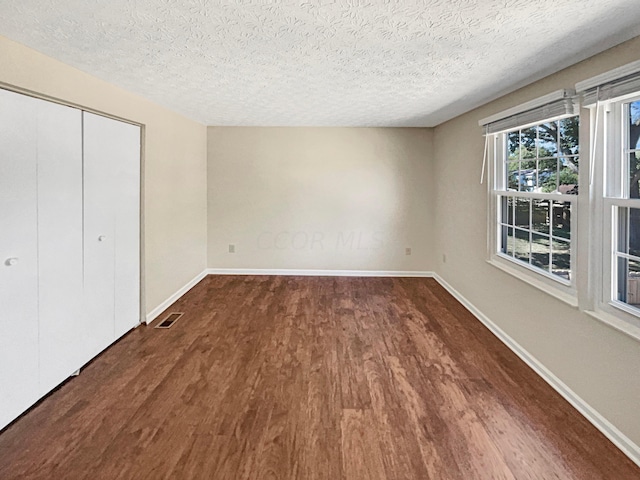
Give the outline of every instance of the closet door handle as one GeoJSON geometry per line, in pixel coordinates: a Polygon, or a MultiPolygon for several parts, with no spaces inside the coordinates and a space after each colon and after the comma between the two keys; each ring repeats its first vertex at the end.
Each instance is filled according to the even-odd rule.
{"type": "Polygon", "coordinates": [[[5,265],[8,266],[14,266],[18,264],[18,258],[12,257],[13,258],[9,258],[5,261],[5,265]]]}
{"type": "Polygon", "coordinates": [[[106,236],[104,235],[100,235],[99,237],[98,235],[98,240],[99,242],[103,242],[106,238],[106,236]]]}

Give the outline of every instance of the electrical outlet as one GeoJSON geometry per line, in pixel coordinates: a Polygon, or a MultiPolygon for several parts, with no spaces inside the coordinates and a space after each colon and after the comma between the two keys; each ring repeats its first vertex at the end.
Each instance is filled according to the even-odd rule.
{"type": "Polygon", "coordinates": [[[446,263],[447,259],[446,258],[446,254],[442,254],[442,262],[445,263],[446,263]]]}
{"type": "Polygon", "coordinates": [[[411,253],[411,249],[412,248],[409,247],[405,248],[405,255],[411,255],[412,251],[411,253]]]}
{"type": "Polygon", "coordinates": [[[235,253],[235,245],[233,244],[229,244],[228,248],[228,252],[231,253],[235,253]]]}

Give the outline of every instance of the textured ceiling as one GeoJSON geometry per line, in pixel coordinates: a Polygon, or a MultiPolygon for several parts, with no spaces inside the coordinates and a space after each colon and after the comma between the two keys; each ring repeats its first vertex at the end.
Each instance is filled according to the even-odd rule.
{"type": "Polygon", "coordinates": [[[278,1],[230,0],[1,0],[0,33],[5,36],[208,125],[433,126],[536,79],[640,34],[640,7],[637,0],[329,0],[278,1]]]}

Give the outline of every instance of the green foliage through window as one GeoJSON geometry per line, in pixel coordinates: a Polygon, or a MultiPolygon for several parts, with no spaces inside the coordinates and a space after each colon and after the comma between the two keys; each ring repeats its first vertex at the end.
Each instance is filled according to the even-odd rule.
{"type": "MultiPolygon", "coordinates": [[[[577,194],[578,190],[579,158],[579,116],[574,116],[549,122],[507,133],[507,148],[505,154],[506,170],[506,186],[508,190],[532,192],[550,193],[558,191],[567,194],[577,194]]],[[[637,182],[640,186],[640,174],[637,182]]]]}

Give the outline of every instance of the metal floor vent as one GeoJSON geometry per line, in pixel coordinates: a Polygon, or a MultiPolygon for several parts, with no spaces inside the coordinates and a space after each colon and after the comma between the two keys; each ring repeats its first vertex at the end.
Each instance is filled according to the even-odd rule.
{"type": "Polygon", "coordinates": [[[184,314],[181,312],[179,313],[172,313],[167,316],[163,321],[158,324],[155,328],[160,328],[164,329],[169,328],[184,314]]]}

